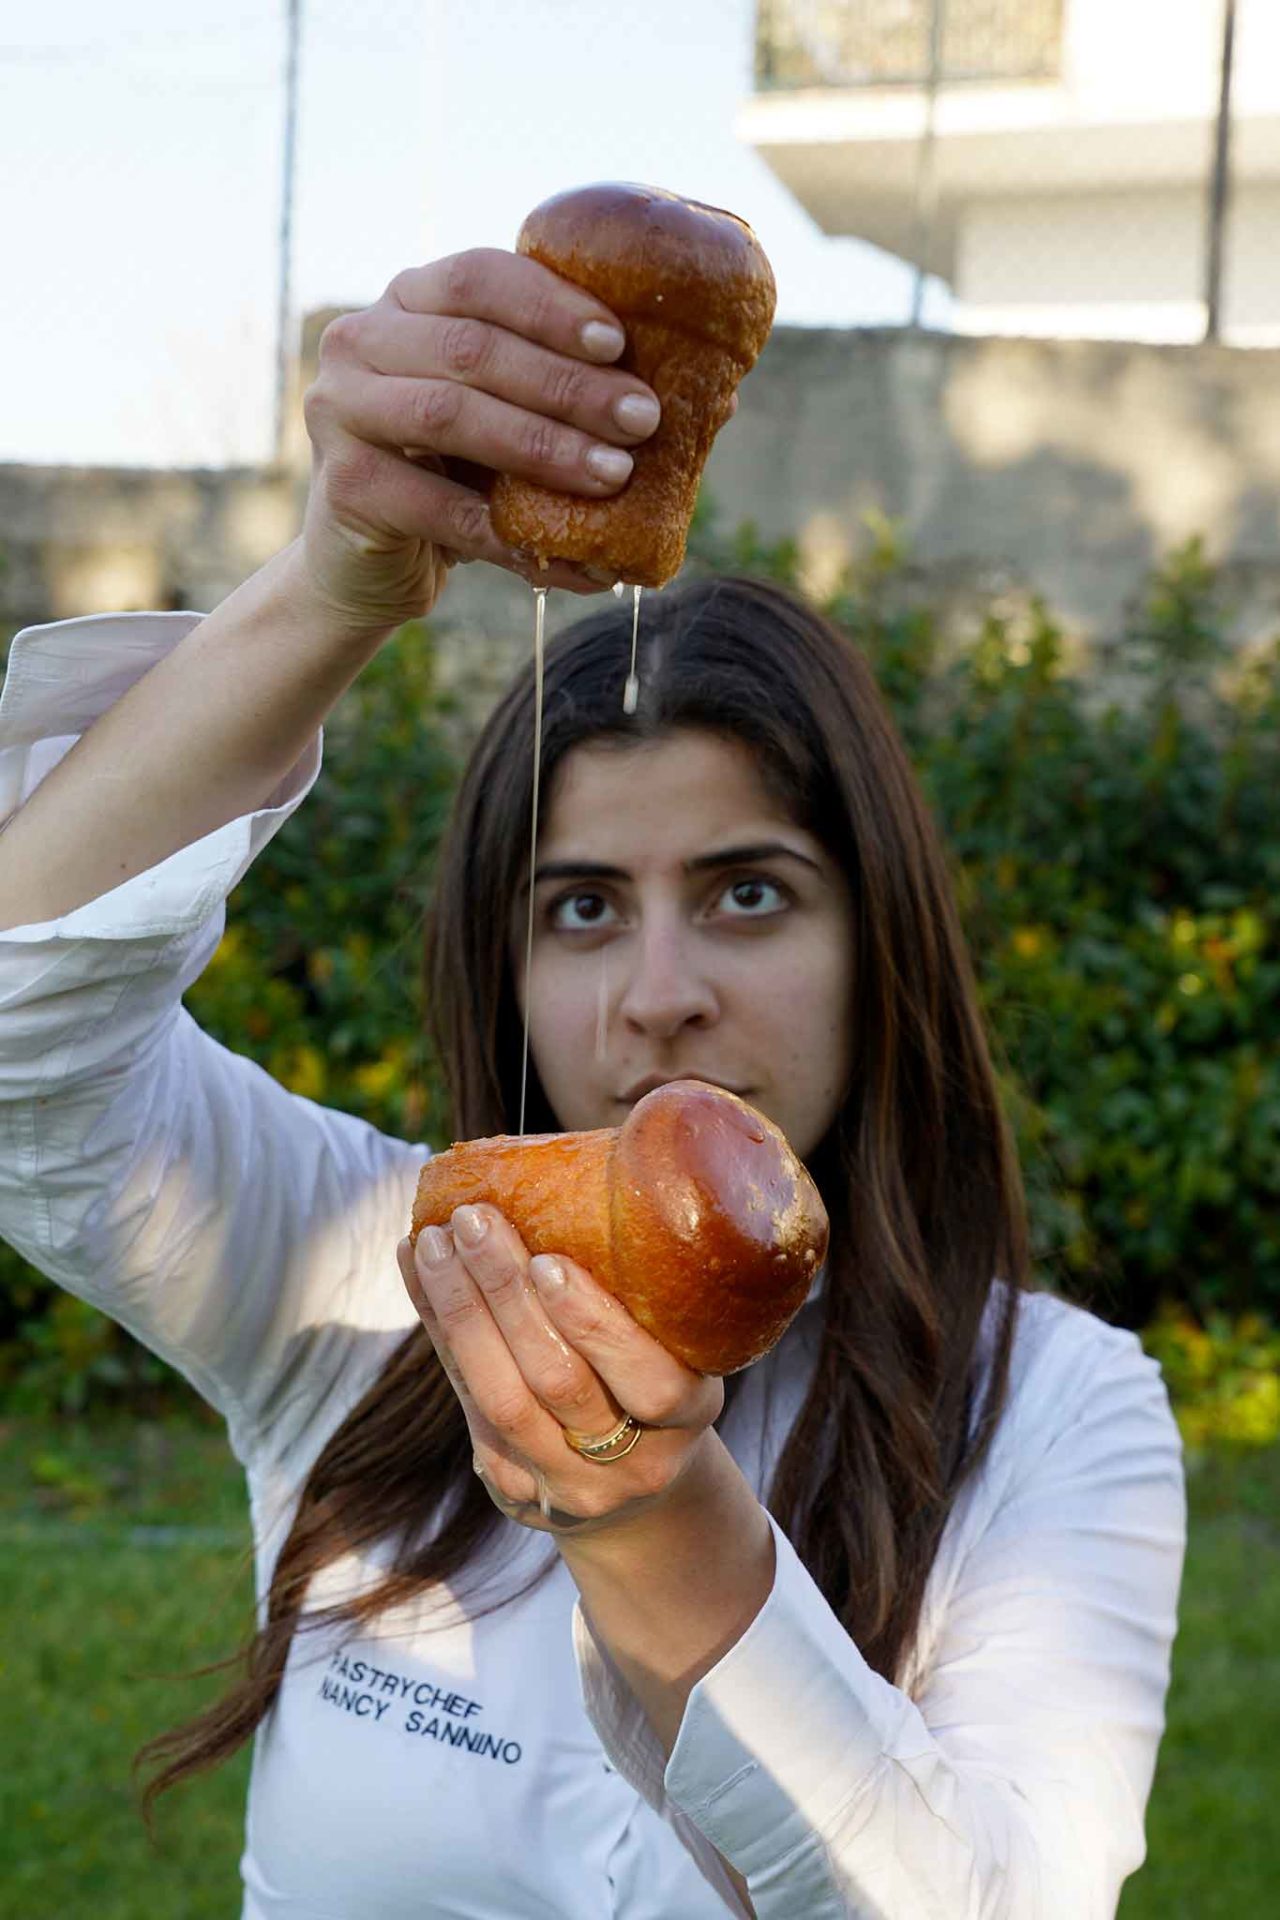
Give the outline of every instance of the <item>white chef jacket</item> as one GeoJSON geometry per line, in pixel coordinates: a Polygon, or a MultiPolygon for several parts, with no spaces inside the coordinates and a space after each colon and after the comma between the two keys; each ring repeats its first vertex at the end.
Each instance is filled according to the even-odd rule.
{"type": "MultiPolygon", "coordinates": [[[[437,1595],[342,1635],[298,1634],[279,1696],[255,1741],[243,1862],[245,1920],[499,1920],[702,1920],[742,1909],[718,1856],[745,1875],[760,1920],[1110,1920],[1124,1879],[1144,1859],[1143,1818],[1161,1732],[1185,1536],[1181,1448],[1159,1373],[1134,1336],[1042,1292],[1024,1300],[1007,1407],[984,1466],[957,1498],[928,1582],[917,1640],[900,1688],[871,1671],[776,1525],[777,1579],[760,1615],[692,1693],[669,1761],[584,1617],[564,1565],[517,1602],[486,1613],[483,1593],[437,1595]]],[[[297,1096],[199,1031],[180,1001],[219,943],[226,894],[307,792],[320,765],[318,739],[266,804],[60,920],[0,933],[0,1231],[46,1274],[114,1317],[177,1367],[224,1416],[247,1478],[261,1597],[307,1469],[414,1320],[395,1263],[424,1149],[297,1096]]],[[[0,820],[7,818],[92,720],[192,628],[196,615],[140,614],[82,619],[30,630],[15,642],[0,708],[0,820]]],[[[745,1474],[762,1495],[813,1368],[823,1309],[813,1298],[773,1353],[750,1370],[722,1431],[745,1474]]],[[[552,1553],[544,1537],[506,1523],[481,1572],[510,1586],[552,1553]]],[[[369,1581],[383,1555],[327,1568],[310,1596],[318,1605],[369,1581]]]]}

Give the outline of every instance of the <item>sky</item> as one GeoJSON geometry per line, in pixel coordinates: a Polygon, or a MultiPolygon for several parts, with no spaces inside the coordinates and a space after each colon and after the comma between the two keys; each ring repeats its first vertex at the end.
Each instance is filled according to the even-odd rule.
{"type": "MultiPolygon", "coordinates": [[[[49,0],[0,26],[0,177],[5,183],[6,286],[0,304],[0,462],[218,466],[263,460],[271,451],[286,0],[111,0],[49,0]]],[[[526,212],[550,193],[595,179],[642,180],[732,209],[756,227],[780,283],[778,321],[807,325],[896,324],[910,312],[912,273],[900,263],[853,240],[826,238],[734,130],[737,110],[750,91],[754,0],[304,0],[293,254],[293,310],[371,303],[399,269],[476,245],[510,246],[526,212]]]]}

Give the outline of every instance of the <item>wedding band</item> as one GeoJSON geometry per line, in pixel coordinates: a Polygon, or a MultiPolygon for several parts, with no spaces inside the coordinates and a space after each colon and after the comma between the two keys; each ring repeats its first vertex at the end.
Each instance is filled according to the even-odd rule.
{"type": "Polygon", "coordinates": [[[636,1446],[644,1430],[641,1424],[628,1413],[610,1433],[596,1437],[587,1436],[566,1428],[564,1434],[566,1444],[584,1458],[604,1464],[610,1464],[622,1459],[636,1446]]]}

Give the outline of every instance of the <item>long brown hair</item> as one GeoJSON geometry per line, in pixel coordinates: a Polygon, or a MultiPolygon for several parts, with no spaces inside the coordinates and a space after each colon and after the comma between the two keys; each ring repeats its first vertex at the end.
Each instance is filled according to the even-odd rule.
{"type": "MultiPolygon", "coordinates": [[[[823,1336],[812,1382],[775,1471],[768,1504],[866,1660],[887,1679],[898,1677],[914,1642],[926,1580],[957,1491],[982,1459],[1006,1396],[1012,1335],[1029,1262],[1022,1192],[942,851],[905,754],[866,662],[844,635],[792,594],[755,580],[725,578],[682,585],[645,602],[637,712],[623,714],[631,610],[610,605],[571,626],[547,651],[542,767],[545,783],[576,744],[606,737],[638,741],[693,727],[746,743],[771,791],[840,864],[852,887],[855,947],[854,1077],[843,1106],[810,1163],[832,1219],[823,1336]],[[978,1365],[979,1330],[990,1308],[989,1351],[978,1365]]],[[[276,1698],[293,1634],[301,1626],[362,1622],[437,1583],[459,1581],[503,1524],[473,1472],[464,1418],[424,1331],[411,1332],[313,1464],[271,1582],[265,1621],[245,1650],[242,1678],[204,1714],[143,1750],[162,1764],[145,1797],[232,1754],[258,1726],[276,1698]],[[303,1613],[310,1580],[334,1559],[389,1538],[398,1547],[389,1573],[367,1593],[341,1606],[303,1613]],[[428,1544],[421,1544],[425,1492],[441,1518],[428,1544]]],[[[451,1099],[455,1139],[516,1130],[522,1037],[510,951],[511,910],[523,877],[531,819],[534,679],[526,669],[489,718],[461,784],[443,849],[426,953],[428,1007],[451,1099]]],[[[528,1122],[536,1130],[558,1126],[531,1065],[528,1122]]]]}

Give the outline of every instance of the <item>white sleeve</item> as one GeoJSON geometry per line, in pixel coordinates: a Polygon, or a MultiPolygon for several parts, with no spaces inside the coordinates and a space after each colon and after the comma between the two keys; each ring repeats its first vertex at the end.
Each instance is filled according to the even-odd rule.
{"type": "MultiPolygon", "coordinates": [[[[225,1416],[242,1459],[265,1442],[285,1449],[332,1389],[345,1398],[354,1340],[371,1353],[412,1321],[394,1261],[423,1152],[285,1091],[264,1071],[203,1035],[180,1001],[219,943],[226,895],[313,785],[321,762],[318,736],[267,802],[87,905],[50,922],[0,932],[0,1234],[49,1277],[108,1313],[178,1368],[225,1416]]],[[[20,805],[90,723],[193,628],[197,615],[140,614],[73,621],[29,630],[15,641],[0,706],[0,821],[20,805]]]]}
{"type": "Polygon", "coordinates": [[[1054,1381],[1043,1372],[1026,1383],[1038,1403],[1035,1419],[1013,1421],[1020,1460],[1003,1496],[950,1575],[930,1661],[913,1697],[889,1684],[865,1663],[776,1524],[777,1574],[771,1597],[742,1638],[693,1690],[668,1764],[638,1704],[578,1610],[575,1630],[586,1705],[611,1761],[668,1820],[711,1879],[715,1849],[746,1878],[758,1920],[1024,1920],[1113,1920],[1123,1882],[1144,1860],[1143,1821],[1161,1735],[1185,1539],[1185,1506],[1180,1441],[1158,1369],[1133,1336],[1097,1324],[1095,1349],[1054,1381]]]}

